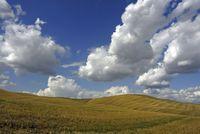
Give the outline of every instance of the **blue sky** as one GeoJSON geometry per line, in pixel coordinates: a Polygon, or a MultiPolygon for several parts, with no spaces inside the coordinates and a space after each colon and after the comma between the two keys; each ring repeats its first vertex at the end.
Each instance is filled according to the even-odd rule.
{"type": "MultiPolygon", "coordinates": [[[[137,80],[137,76],[133,73],[125,77],[113,81],[104,81],[98,82],[91,80],[90,76],[82,77],[73,73],[78,71],[79,67],[62,68],[61,65],[65,64],[70,64],[76,62],[82,62],[86,63],[88,55],[95,52],[90,51],[101,46],[109,46],[111,44],[112,35],[115,30],[117,25],[123,25],[121,16],[125,12],[125,8],[131,3],[137,3],[133,0],[60,0],[59,2],[55,0],[41,0],[43,1],[35,0],[8,0],[7,2],[12,6],[17,5],[21,5],[22,9],[27,13],[19,17],[19,24],[30,25],[34,24],[35,20],[39,18],[46,23],[42,27],[42,35],[45,37],[50,37],[58,44],[64,48],[70,48],[69,53],[64,56],[59,58],[61,62],[60,66],[56,66],[56,75],[62,75],[68,78],[74,79],[82,88],[95,90],[98,91],[102,91],[113,86],[127,86],[131,89],[142,91],[143,87],[133,83],[137,80]]],[[[40,89],[43,89],[47,87],[47,81],[50,76],[38,73],[26,73],[22,75],[15,74],[15,73],[12,67],[7,69],[4,73],[10,76],[11,81],[16,82],[16,86],[7,87],[8,90],[20,91],[24,90],[27,91],[36,92],[40,89]]],[[[178,74],[176,73],[170,74],[170,80],[164,75],[161,79],[166,82],[170,81],[170,88],[177,89],[198,86],[200,82],[200,74],[198,71],[186,73],[187,70],[178,74]]],[[[170,20],[170,16],[177,7],[181,0],[169,0],[169,2],[164,8],[163,14],[166,18],[166,23],[163,23],[163,27],[156,30],[163,31],[172,27],[172,22],[177,23],[183,21],[187,16],[198,15],[193,13],[197,11],[195,6],[191,6],[190,11],[186,11],[178,16],[174,17],[179,20],[176,22],[173,21],[174,18],[170,20]],[[184,19],[180,18],[184,15],[184,19]]],[[[132,29],[136,29],[141,26],[138,24],[133,25],[135,20],[134,19],[132,24],[129,24],[131,22],[123,22],[128,24],[132,29]]],[[[140,11],[134,11],[132,15],[140,13],[140,11]]],[[[148,43],[151,38],[146,40],[148,43]]],[[[150,35],[148,33],[144,38],[150,35]]],[[[153,66],[156,67],[157,63],[153,66]]],[[[163,54],[167,51],[166,49],[163,54]]]]}
{"type": "MultiPolygon", "coordinates": [[[[88,49],[94,48],[102,45],[109,44],[111,39],[112,34],[115,29],[116,25],[121,24],[121,16],[124,11],[126,6],[131,3],[131,1],[117,0],[113,0],[109,1],[105,0],[89,0],[85,1],[81,0],[72,0],[74,1],[67,0],[63,0],[59,2],[55,0],[45,0],[41,1],[37,0],[30,1],[22,0],[7,0],[12,5],[20,4],[27,15],[21,17],[21,21],[26,24],[31,24],[35,22],[36,18],[39,18],[48,23],[44,25],[42,30],[44,35],[50,36],[58,43],[62,45],[70,48],[70,53],[69,57],[62,59],[62,63],[69,63],[77,61],[86,61],[88,53],[88,49]],[[80,50],[80,55],[75,53],[80,50]]],[[[18,85],[15,87],[10,87],[10,89],[15,90],[28,90],[33,91],[45,88],[47,83],[48,76],[37,74],[28,74],[16,76],[12,73],[12,80],[18,85]]],[[[77,66],[76,68],[67,69],[59,68],[57,70],[57,74],[65,75],[72,78],[77,79],[78,83],[86,88],[93,89],[102,90],[111,86],[112,85],[128,85],[134,87],[133,83],[131,78],[120,81],[114,82],[94,82],[82,79],[77,76],[72,75],[71,72],[73,69],[77,70],[77,66]]]]}

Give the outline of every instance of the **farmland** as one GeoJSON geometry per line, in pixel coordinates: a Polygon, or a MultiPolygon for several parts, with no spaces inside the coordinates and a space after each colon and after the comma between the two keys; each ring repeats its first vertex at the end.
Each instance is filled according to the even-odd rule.
{"type": "Polygon", "coordinates": [[[200,105],[197,104],[183,103],[167,100],[159,99],[142,95],[123,95],[108,97],[93,99],[77,99],[61,98],[41,97],[29,94],[8,92],[4,90],[0,90],[0,133],[50,133],[111,133],[121,133],[156,134],[195,134],[200,133],[200,105]]]}

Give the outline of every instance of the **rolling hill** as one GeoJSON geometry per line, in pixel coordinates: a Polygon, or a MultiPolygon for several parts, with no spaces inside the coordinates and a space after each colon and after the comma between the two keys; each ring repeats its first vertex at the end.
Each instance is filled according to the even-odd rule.
{"type": "Polygon", "coordinates": [[[200,133],[200,104],[181,103],[168,100],[164,100],[142,95],[122,95],[102,98],[94,99],[77,99],[61,98],[41,97],[29,94],[8,92],[4,90],[0,90],[0,134],[3,133],[50,133],[97,133],[125,133],[148,134],[196,134],[200,133]]]}

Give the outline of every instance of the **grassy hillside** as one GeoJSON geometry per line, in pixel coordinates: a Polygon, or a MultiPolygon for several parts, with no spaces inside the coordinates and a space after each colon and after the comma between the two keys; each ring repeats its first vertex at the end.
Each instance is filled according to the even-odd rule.
{"type": "Polygon", "coordinates": [[[163,100],[141,95],[125,95],[101,98],[97,99],[84,99],[84,100],[60,98],[40,97],[32,95],[19,93],[13,93],[2,90],[0,90],[0,133],[71,133],[122,133],[151,134],[192,134],[196,134],[200,133],[200,105],[180,103],[167,100],[163,100]]]}

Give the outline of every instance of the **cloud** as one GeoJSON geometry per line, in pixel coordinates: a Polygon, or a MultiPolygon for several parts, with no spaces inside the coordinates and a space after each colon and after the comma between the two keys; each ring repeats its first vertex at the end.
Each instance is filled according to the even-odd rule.
{"type": "Polygon", "coordinates": [[[170,77],[176,74],[188,73],[198,71],[200,68],[200,62],[198,58],[196,58],[200,56],[200,49],[199,42],[200,44],[199,35],[200,28],[199,24],[200,22],[200,18],[198,15],[198,9],[200,5],[200,1],[196,0],[190,1],[185,0],[178,4],[177,8],[172,12],[172,16],[176,16],[179,14],[178,22],[174,22],[167,28],[155,34],[151,40],[150,39],[150,44],[153,50],[154,56],[152,60],[153,63],[159,65],[152,68],[154,69],[150,68],[147,72],[140,76],[136,82],[136,84],[145,86],[147,88],[156,88],[161,87],[163,88],[169,86],[170,81],[170,77]],[[162,81],[164,81],[165,85],[162,81]],[[153,83],[157,83],[156,85],[153,83]]]}
{"type": "Polygon", "coordinates": [[[118,64],[117,60],[118,60],[116,56],[112,55],[110,55],[107,51],[105,47],[99,47],[101,48],[96,48],[96,49],[92,51],[88,57],[87,61],[86,66],[81,66],[79,69],[79,74],[81,77],[85,77],[92,80],[99,81],[113,81],[113,79],[119,79],[124,77],[128,75],[132,72],[130,65],[120,64],[118,64]]]}
{"type": "Polygon", "coordinates": [[[78,85],[75,80],[66,78],[66,77],[59,75],[56,76],[50,76],[48,80],[48,84],[46,89],[42,89],[40,90],[36,93],[34,94],[41,96],[59,97],[79,98],[95,98],[103,96],[103,93],[101,92],[93,91],[85,89],[78,85]]]}
{"type": "Polygon", "coordinates": [[[174,100],[183,102],[200,103],[200,87],[192,87],[190,88],[178,90],[171,89],[167,88],[163,89],[146,89],[142,92],[145,94],[153,96],[160,98],[162,98],[174,100]]]}
{"type": "Polygon", "coordinates": [[[159,67],[151,69],[147,72],[140,76],[139,77],[135,83],[138,85],[141,85],[146,87],[147,88],[159,88],[168,87],[170,83],[169,81],[170,79],[169,75],[168,75],[163,67],[162,66],[164,65],[159,65],[159,67]]]}
{"type": "Polygon", "coordinates": [[[76,98],[96,98],[100,97],[117,95],[130,93],[129,88],[125,86],[120,87],[120,86],[115,87],[111,87],[111,88],[104,91],[105,92],[98,91],[94,91],[87,89],[85,89],[78,85],[75,80],[66,78],[66,77],[59,75],[55,76],[50,76],[48,80],[47,88],[39,90],[37,93],[33,93],[40,96],[61,97],[65,97],[76,98]]]}
{"type": "Polygon", "coordinates": [[[60,75],[56,76],[50,76],[48,80],[48,87],[46,89],[42,90],[40,90],[37,94],[37,95],[44,96],[61,97],[77,97],[78,93],[83,89],[72,79],[68,79],[60,75]]]}
{"type": "Polygon", "coordinates": [[[151,45],[153,49],[154,53],[154,62],[159,61],[162,66],[158,66],[153,69],[151,69],[146,73],[145,73],[139,77],[139,78],[136,82],[136,84],[145,86],[146,87],[151,87],[157,80],[162,81],[167,81],[168,84],[166,85],[159,81],[157,86],[164,87],[169,86],[169,76],[175,74],[179,74],[195,72],[199,70],[200,68],[200,59],[197,57],[200,57],[200,37],[199,39],[200,33],[200,16],[198,16],[193,20],[182,21],[172,25],[171,27],[161,32],[156,34],[151,41],[151,45]]]}
{"type": "Polygon", "coordinates": [[[15,16],[10,5],[8,4],[6,0],[0,0],[0,19],[5,19],[14,18],[15,16]]]}
{"type": "Polygon", "coordinates": [[[15,86],[16,84],[10,81],[10,77],[6,75],[2,74],[0,74],[0,87],[1,87],[5,88],[3,87],[15,86]]]}
{"type": "Polygon", "coordinates": [[[65,64],[61,66],[64,68],[77,67],[81,66],[81,64],[82,66],[84,62],[80,61],[81,62],[74,62],[70,64],[65,64]]]}
{"type": "Polygon", "coordinates": [[[16,5],[14,6],[16,10],[16,14],[17,16],[26,15],[26,12],[24,11],[23,10],[21,6],[22,5],[16,5]]]}
{"type": "MultiPolygon", "coordinates": [[[[104,90],[105,91],[96,91],[82,88],[79,84],[77,84],[75,80],[67,78],[63,76],[59,75],[56,76],[50,76],[48,80],[47,88],[39,90],[38,92],[34,93],[35,94],[40,96],[59,97],[78,98],[95,98],[111,96],[127,94],[131,94],[134,92],[126,86],[114,86],[104,90]]],[[[169,99],[184,102],[200,103],[200,87],[193,87],[191,88],[190,88],[178,90],[167,88],[160,89],[156,88],[150,88],[143,90],[143,94],[144,94],[156,97],[161,98],[169,99]]],[[[31,92],[27,92],[23,91],[26,93],[30,93],[31,92]]]]}
{"type": "Polygon", "coordinates": [[[103,46],[95,49],[88,56],[86,64],[79,68],[79,76],[96,81],[114,81],[131,75],[138,76],[137,85],[154,88],[155,87],[169,87],[171,78],[174,74],[183,73],[188,73],[198,71],[200,67],[199,64],[199,44],[200,43],[199,36],[199,14],[200,0],[189,1],[187,0],[170,2],[172,1],[152,0],[147,1],[139,0],[134,4],[130,4],[126,9],[122,16],[122,25],[118,25],[111,37],[111,42],[108,47],[103,46]]]}
{"type": "Polygon", "coordinates": [[[165,8],[167,1],[160,1],[154,0],[144,1],[140,0],[135,4],[130,4],[126,9],[122,16],[122,25],[118,25],[115,30],[115,31],[112,35],[111,42],[107,49],[104,47],[97,48],[88,55],[87,61],[85,66],[81,66],[79,70],[80,76],[93,80],[98,81],[111,81],[123,78],[131,75],[135,75],[147,69],[153,56],[153,52],[150,46],[146,44],[148,40],[150,40],[153,35],[157,29],[161,28],[169,21],[163,16],[162,12],[165,8]]]}
{"type": "Polygon", "coordinates": [[[60,64],[59,60],[59,56],[67,53],[67,49],[56,43],[51,37],[46,35],[44,36],[42,32],[42,26],[45,22],[38,18],[36,19],[35,24],[27,25],[23,24],[18,21],[20,16],[25,14],[20,5],[15,5],[14,8],[15,10],[13,11],[10,5],[4,0],[0,0],[0,10],[1,16],[0,16],[3,20],[1,27],[3,32],[0,36],[0,64],[12,68],[16,74],[20,74],[29,72],[33,73],[50,74],[55,74],[55,68],[60,64]]]}
{"type": "Polygon", "coordinates": [[[171,30],[173,34],[171,38],[175,38],[168,44],[168,48],[165,53],[163,61],[165,65],[165,67],[168,73],[172,74],[173,73],[184,73],[196,71],[200,69],[200,59],[198,58],[200,55],[200,47],[199,42],[200,44],[200,37],[199,39],[200,33],[200,16],[197,16],[195,20],[194,21],[188,20],[187,21],[178,23],[171,27],[169,30],[171,30]]]}
{"type": "MultiPolygon", "coordinates": [[[[77,66],[80,66],[78,73],[81,77],[96,81],[115,81],[132,75],[138,77],[136,84],[148,88],[164,88],[163,90],[173,97],[176,97],[171,94],[181,94],[177,91],[166,89],[170,85],[170,81],[173,75],[177,74],[188,73],[199,71],[200,67],[200,44],[199,46],[200,40],[200,19],[199,14],[200,0],[184,0],[180,1],[166,0],[139,0],[134,4],[130,4],[126,9],[121,18],[122,24],[117,26],[111,37],[111,41],[107,46],[103,46],[93,49],[90,53],[87,58],[86,64],[76,62],[71,64],[63,65],[65,68],[77,66]]],[[[66,53],[66,49],[57,43],[49,36],[44,35],[42,32],[42,25],[47,23],[38,18],[36,19],[35,24],[26,25],[18,21],[20,16],[25,14],[20,5],[13,6],[14,12],[11,6],[4,0],[0,0],[0,21],[3,22],[1,27],[4,33],[0,37],[0,66],[12,68],[17,74],[27,72],[47,74],[53,74],[58,64],[59,66],[59,55],[66,53]]],[[[48,82],[48,87],[39,91],[37,95],[83,98],[106,96],[127,93],[131,92],[127,87],[113,87],[103,92],[99,92],[81,88],[73,79],[69,79],[62,76],[50,76],[48,82]]],[[[197,92],[190,91],[195,95],[200,94],[197,92]]],[[[156,90],[160,95],[161,90],[156,90]]],[[[3,77],[9,81],[9,77],[3,77]]],[[[181,93],[182,96],[186,94],[188,93],[181,93]]]]}
{"type": "Polygon", "coordinates": [[[40,27],[40,23],[39,25],[36,20],[36,25],[28,25],[12,23],[6,24],[5,29],[5,35],[4,33],[3,38],[0,42],[0,60],[5,64],[10,67],[14,69],[16,73],[21,73],[28,72],[37,73],[50,74],[54,73],[54,69],[59,63],[59,61],[56,56],[58,54],[63,54],[65,53],[65,49],[59,45],[55,43],[55,42],[51,37],[47,37],[43,36],[40,27]]]}
{"type": "Polygon", "coordinates": [[[177,17],[175,16],[179,15],[179,19],[182,21],[184,21],[191,18],[191,16],[193,16],[198,12],[200,5],[200,1],[198,0],[191,0],[193,1],[187,0],[182,0],[182,2],[178,4],[177,8],[173,11],[171,16],[173,17],[177,17]]]}
{"type": "Polygon", "coordinates": [[[80,54],[81,53],[81,49],[80,49],[76,51],[76,54],[80,54]]]}
{"type": "MultiPolygon", "coordinates": [[[[134,92],[126,86],[114,86],[104,90],[105,91],[94,91],[87,89],[82,88],[79,84],[77,84],[75,80],[67,78],[63,76],[59,75],[55,76],[50,76],[48,80],[47,88],[39,90],[37,93],[33,93],[40,96],[59,97],[79,98],[97,98],[102,97],[120,95],[127,94],[131,94],[134,92]]],[[[200,103],[200,87],[192,87],[190,88],[177,90],[168,88],[159,89],[157,88],[150,88],[143,90],[143,94],[144,94],[156,97],[161,98],[169,99],[184,102],[200,103]]],[[[30,92],[26,92],[24,93],[28,93],[30,92]]]]}
{"type": "Polygon", "coordinates": [[[110,88],[105,91],[104,92],[105,95],[108,96],[120,95],[125,94],[130,94],[131,92],[127,86],[114,86],[110,88]]]}
{"type": "MultiPolygon", "coordinates": [[[[194,43],[194,41],[199,42],[198,38],[196,36],[200,36],[197,34],[198,28],[197,23],[198,15],[198,9],[200,6],[199,0],[189,1],[188,0],[178,1],[170,2],[172,1],[154,0],[138,0],[135,4],[131,4],[126,7],[126,9],[121,18],[122,20],[122,25],[117,25],[115,31],[111,37],[111,43],[107,47],[105,46],[99,47],[93,50],[88,56],[86,64],[79,68],[79,75],[85,78],[96,81],[112,81],[124,78],[131,75],[138,76],[146,72],[148,75],[153,74],[154,76],[149,77],[157,77],[154,71],[164,72],[168,75],[170,69],[168,68],[173,68],[173,70],[182,70],[182,68],[186,68],[191,65],[191,61],[184,61],[180,61],[179,66],[171,65],[162,62],[164,53],[164,60],[166,61],[171,58],[175,54],[179,52],[172,48],[175,45],[168,45],[184,38],[188,39],[190,38],[189,33],[191,32],[190,27],[185,25],[193,25],[194,29],[192,34],[195,35],[196,39],[192,38],[187,44],[194,43]],[[163,69],[156,69],[156,64],[162,64],[167,67],[163,69]],[[197,16],[195,20],[191,22],[191,18],[195,18],[197,16]],[[179,35],[178,32],[184,33],[179,35]],[[183,27],[183,31],[182,29],[177,27],[183,27]],[[173,24],[177,22],[177,24],[173,24]],[[195,31],[195,27],[197,28],[195,31]],[[177,30],[180,32],[175,31],[177,30]]],[[[150,86],[169,86],[168,78],[166,78],[162,72],[159,77],[163,76],[161,81],[151,79],[152,84],[149,82],[139,82],[139,85],[150,86]]],[[[182,49],[183,53],[188,50],[182,49]]],[[[189,46],[188,44],[183,46],[189,46]]],[[[181,41],[179,44],[182,45],[181,41]]],[[[141,77],[138,78],[146,79],[141,77]]]]}

